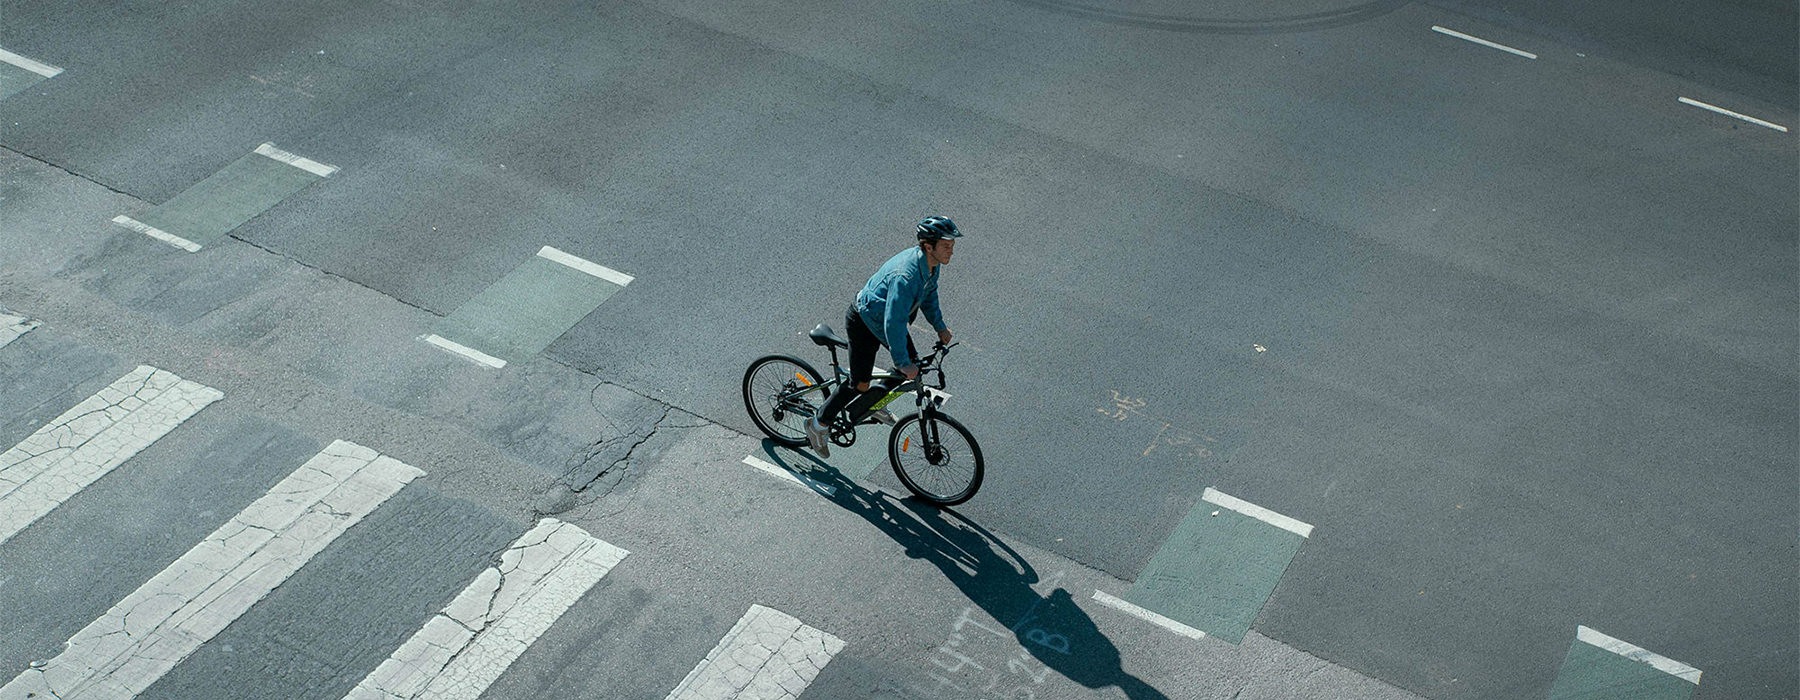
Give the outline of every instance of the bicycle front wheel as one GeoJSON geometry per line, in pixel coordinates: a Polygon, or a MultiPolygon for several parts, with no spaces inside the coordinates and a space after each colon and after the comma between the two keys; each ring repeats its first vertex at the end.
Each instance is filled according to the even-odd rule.
{"type": "Polygon", "coordinates": [[[981,486],[984,474],[983,458],[978,444],[968,430],[956,420],[934,411],[929,415],[913,414],[901,419],[892,430],[889,442],[889,458],[897,477],[907,489],[921,499],[940,507],[960,504],[972,498],[981,486]]]}
{"type": "Polygon", "coordinates": [[[790,447],[798,447],[807,443],[804,425],[823,405],[826,394],[821,375],[802,360],[787,355],[769,355],[754,361],[746,370],[742,383],[745,406],[758,428],[779,444],[790,447]]]}

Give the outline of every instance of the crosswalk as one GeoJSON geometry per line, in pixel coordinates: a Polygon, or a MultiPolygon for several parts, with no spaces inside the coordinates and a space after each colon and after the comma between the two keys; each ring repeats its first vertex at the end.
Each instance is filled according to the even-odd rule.
{"type": "Polygon", "coordinates": [[[96,394],[73,407],[0,456],[0,544],[6,541],[80,490],[100,478],[222,396],[217,390],[183,379],[172,373],[141,365],[96,394]]]}
{"type": "MultiPolygon", "coordinates": [[[[219,637],[341,539],[353,538],[374,513],[429,473],[369,446],[334,439],[185,552],[68,638],[57,655],[46,659],[0,659],[0,700],[133,698],[142,695],[219,637]]],[[[492,557],[492,562],[394,648],[368,650],[385,658],[341,696],[347,699],[479,698],[571,609],[627,558],[630,553],[571,523],[544,517],[492,557]]],[[[160,441],[184,439],[183,425],[203,410],[234,410],[224,392],[151,365],[139,365],[51,419],[0,456],[0,551],[17,535],[117,472],[132,470],[134,459],[160,441]]],[[[683,678],[668,679],[668,698],[686,700],[772,700],[797,698],[845,642],[786,613],[757,605],[683,678]]],[[[0,340],[11,341],[38,327],[30,319],[10,313],[0,319],[0,340]]],[[[0,423],[15,419],[20,407],[41,405],[44,397],[0,396],[0,423]]]]}
{"type": "Polygon", "coordinates": [[[475,699],[561,615],[629,553],[595,537],[578,527],[547,517],[505,551],[499,563],[483,572],[446,607],[346,696],[346,700],[384,700],[394,698],[475,699]]]}
{"type": "Polygon", "coordinates": [[[787,614],[761,606],[753,606],[721,641],[665,700],[706,700],[723,697],[751,697],[770,700],[794,700],[833,657],[846,644],[837,637],[814,628],[787,614]]]}
{"type": "Polygon", "coordinates": [[[365,447],[338,440],[67,642],[63,655],[24,672],[0,689],[0,700],[24,700],[35,697],[80,698],[134,698],[287,579],[317,553],[422,472],[365,447]]]}

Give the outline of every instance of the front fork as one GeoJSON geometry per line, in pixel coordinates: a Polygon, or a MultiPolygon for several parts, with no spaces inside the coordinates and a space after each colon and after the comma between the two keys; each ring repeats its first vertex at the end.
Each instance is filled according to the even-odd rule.
{"type": "Polygon", "coordinates": [[[935,407],[928,403],[921,408],[917,423],[919,427],[918,434],[920,446],[928,462],[934,465],[940,464],[944,458],[943,450],[939,432],[940,424],[935,407]]]}

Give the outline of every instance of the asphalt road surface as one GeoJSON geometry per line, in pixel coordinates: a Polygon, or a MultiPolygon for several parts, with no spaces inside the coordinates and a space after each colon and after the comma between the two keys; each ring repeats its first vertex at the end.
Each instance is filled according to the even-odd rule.
{"type": "Polygon", "coordinates": [[[921,696],[952,623],[977,609],[1018,634],[1001,638],[1058,680],[1018,686],[1034,697],[1230,697],[1248,687],[1285,697],[1518,698],[1568,693],[1580,630],[1596,630],[1704,672],[1692,698],[1800,698],[1800,621],[1797,205],[1796,10],[1792,3],[1641,3],[1054,0],[963,2],[360,2],[0,3],[0,49],[62,70],[0,72],[0,330],[41,323],[0,348],[6,446],[142,363],[167,368],[226,397],[69,502],[0,546],[0,604],[55,613],[1,616],[0,684],[45,657],[334,440],[351,440],[425,472],[144,692],[191,697],[251,686],[267,697],[341,696],[544,514],[577,524],[626,555],[486,695],[663,697],[758,603],[848,642],[805,697],[921,696]],[[774,351],[829,364],[803,333],[840,320],[853,293],[926,214],[951,215],[967,234],[942,276],[944,316],[963,344],[951,359],[948,409],[976,432],[989,462],[984,490],[951,517],[882,496],[880,471],[833,460],[829,497],[775,483],[739,461],[747,454],[804,472],[812,459],[761,446],[737,390],[746,363],[774,351]],[[1307,524],[1310,534],[1271,571],[1242,641],[1184,640],[1097,608],[1092,590],[1148,592],[1213,503],[1208,488],[1307,524]],[[500,325],[511,354],[500,368],[474,365],[416,339],[487,322],[486,310],[548,273],[525,266],[545,245],[631,276],[602,298],[558,297],[500,325]],[[322,168],[202,201],[258,161],[265,142],[322,168]],[[193,253],[140,234],[160,221],[225,220],[193,253]],[[1083,641],[1073,663],[1024,623],[1063,610],[1056,637],[1083,641]]]}

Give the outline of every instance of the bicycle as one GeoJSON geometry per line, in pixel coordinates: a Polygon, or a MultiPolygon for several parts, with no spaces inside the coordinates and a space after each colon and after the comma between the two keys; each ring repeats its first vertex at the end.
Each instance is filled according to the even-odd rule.
{"type": "MultiPolygon", "coordinates": [[[[898,373],[875,368],[870,390],[852,401],[828,427],[832,444],[846,448],[855,444],[859,425],[889,424],[888,459],[899,481],[918,498],[939,507],[958,505],[972,498],[983,483],[984,467],[980,446],[965,426],[940,410],[947,395],[943,360],[958,343],[939,344],[932,353],[918,359],[919,375],[911,381],[898,373]],[[908,393],[914,394],[917,412],[895,420],[886,407],[908,393]],[[926,378],[935,373],[936,387],[927,384],[926,378]]],[[[830,349],[833,378],[827,381],[804,360],[785,354],[770,354],[751,362],[743,377],[744,404],[757,426],[775,442],[791,448],[807,445],[804,423],[815,415],[832,391],[849,386],[849,371],[839,363],[838,349],[848,349],[848,342],[823,323],[808,334],[815,344],[830,349]]]]}

